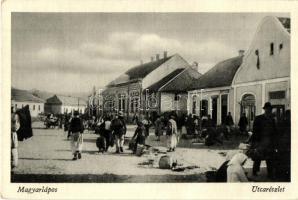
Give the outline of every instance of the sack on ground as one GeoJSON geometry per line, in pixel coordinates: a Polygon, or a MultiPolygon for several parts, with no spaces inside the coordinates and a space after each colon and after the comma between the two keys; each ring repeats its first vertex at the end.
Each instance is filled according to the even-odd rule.
{"type": "Polygon", "coordinates": [[[134,148],[134,147],[136,140],[135,139],[131,139],[129,142],[129,150],[133,150],[134,148]]]}
{"type": "Polygon", "coordinates": [[[96,143],[97,148],[98,146],[99,151],[104,151],[106,148],[106,139],[105,138],[100,136],[100,137],[97,138],[96,143]]]}
{"type": "Polygon", "coordinates": [[[159,168],[162,169],[171,169],[173,164],[173,160],[171,156],[167,155],[165,155],[161,157],[159,161],[159,168]]]}
{"type": "Polygon", "coordinates": [[[138,156],[142,156],[143,152],[144,154],[144,149],[145,149],[144,145],[141,145],[137,144],[136,155],[138,156]]]}

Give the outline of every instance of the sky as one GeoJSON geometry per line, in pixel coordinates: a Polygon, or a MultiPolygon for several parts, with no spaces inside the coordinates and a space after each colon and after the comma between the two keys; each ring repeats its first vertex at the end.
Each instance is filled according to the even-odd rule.
{"type": "Polygon", "coordinates": [[[132,67],[140,64],[141,60],[145,63],[150,61],[150,57],[159,53],[161,57],[166,50],[169,56],[178,52],[188,63],[198,62],[199,72],[204,73],[218,62],[238,55],[238,50],[247,50],[259,24],[263,17],[270,15],[288,17],[287,13],[12,13],[12,86],[22,89],[37,89],[59,93],[82,93],[91,92],[94,85],[98,89],[102,88],[111,81],[132,67]]]}

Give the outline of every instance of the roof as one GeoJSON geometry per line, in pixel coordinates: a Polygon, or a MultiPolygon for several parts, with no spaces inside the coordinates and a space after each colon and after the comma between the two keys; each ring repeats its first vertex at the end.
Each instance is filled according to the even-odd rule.
{"type": "Polygon", "coordinates": [[[195,82],[190,86],[188,90],[202,89],[207,88],[211,88],[229,86],[231,85],[236,72],[242,63],[243,57],[244,56],[236,56],[238,57],[231,58],[220,62],[204,74],[195,82]]]}
{"type": "Polygon", "coordinates": [[[54,96],[47,99],[46,102],[48,104],[55,104],[62,105],[62,104],[64,105],[75,106],[79,105],[84,106],[82,105],[86,106],[87,105],[85,100],[81,98],[69,96],[58,95],[54,95],[54,96]]]}
{"type": "Polygon", "coordinates": [[[116,79],[110,82],[107,86],[112,86],[130,81],[136,79],[141,79],[145,77],[161,65],[174,56],[168,56],[170,57],[163,58],[136,66],[130,69],[116,79]]]}
{"type": "Polygon", "coordinates": [[[157,68],[171,58],[172,56],[164,58],[155,61],[146,63],[132,68],[126,72],[124,73],[127,74],[130,78],[130,80],[134,79],[143,78],[157,68]]]}
{"type": "Polygon", "coordinates": [[[180,93],[187,92],[187,89],[196,81],[197,81],[200,76],[202,76],[203,75],[196,70],[191,67],[189,67],[187,68],[175,77],[164,85],[163,87],[158,90],[161,92],[180,93]]]}
{"type": "Polygon", "coordinates": [[[29,92],[25,90],[15,89],[17,88],[12,88],[11,91],[11,100],[12,100],[20,102],[31,102],[40,103],[44,103],[44,100],[35,96],[29,92]]]}
{"type": "Polygon", "coordinates": [[[38,97],[44,100],[45,100],[53,96],[55,94],[48,92],[35,89],[34,89],[30,91],[33,95],[38,97]]]}
{"type": "Polygon", "coordinates": [[[163,86],[176,76],[184,70],[186,68],[181,68],[177,69],[172,72],[163,78],[159,81],[148,87],[147,89],[149,89],[149,92],[156,92],[163,86]]]}
{"type": "Polygon", "coordinates": [[[279,17],[278,19],[286,30],[290,33],[291,27],[291,22],[290,18],[279,17]]]}

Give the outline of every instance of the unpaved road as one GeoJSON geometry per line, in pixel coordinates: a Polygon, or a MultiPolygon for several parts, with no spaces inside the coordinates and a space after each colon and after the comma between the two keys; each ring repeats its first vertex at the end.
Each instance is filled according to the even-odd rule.
{"type": "MultiPolygon", "coordinates": [[[[225,160],[223,154],[234,151],[234,145],[215,146],[208,148],[201,144],[192,144],[190,140],[181,140],[176,151],[170,154],[177,160],[179,164],[186,166],[195,165],[199,168],[178,172],[167,170],[159,169],[156,164],[161,155],[148,154],[138,157],[132,154],[130,150],[125,146],[123,154],[115,154],[115,148],[110,148],[108,153],[102,154],[97,152],[95,141],[98,136],[92,133],[84,133],[84,147],[82,160],[72,161],[72,157],[70,149],[70,143],[66,138],[66,134],[60,129],[44,129],[40,127],[34,129],[34,136],[26,141],[19,143],[19,166],[14,171],[12,177],[12,182],[206,182],[204,172],[218,168],[225,160]],[[140,165],[140,163],[146,162],[149,158],[154,159],[155,165],[140,165]]],[[[166,136],[163,136],[160,142],[156,141],[154,135],[151,134],[145,142],[164,151],[166,150],[166,136]]],[[[134,127],[130,127],[127,136],[132,136],[134,127]]],[[[245,168],[250,169],[252,163],[248,162],[245,168]]]]}

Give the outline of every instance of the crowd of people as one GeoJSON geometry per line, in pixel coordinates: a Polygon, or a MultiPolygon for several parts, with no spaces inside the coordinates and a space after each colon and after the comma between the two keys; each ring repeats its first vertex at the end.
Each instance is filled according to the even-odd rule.
{"type": "MultiPolygon", "coordinates": [[[[219,169],[219,173],[225,172],[225,180],[229,182],[242,182],[250,180],[246,175],[243,166],[248,157],[254,161],[252,170],[254,177],[259,175],[261,161],[266,161],[268,178],[271,180],[284,181],[290,181],[291,133],[291,118],[289,109],[286,111],[282,120],[277,121],[272,111],[273,107],[268,101],[263,107],[264,113],[255,117],[251,134],[246,142],[249,148],[242,152],[235,155],[227,160],[219,169]]],[[[163,115],[157,115],[154,119],[147,115],[143,116],[134,117],[134,122],[137,126],[131,139],[132,145],[132,152],[136,153],[138,145],[146,145],[146,140],[149,135],[149,128],[153,126],[157,142],[160,140],[162,135],[167,134],[168,148],[169,152],[175,151],[181,135],[196,135],[204,138],[206,145],[222,141],[218,139],[218,133],[223,133],[227,140],[234,126],[234,122],[230,112],[226,117],[221,127],[217,127],[209,115],[201,117],[188,115],[179,117],[174,113],[168,113],[163,115]]],[[[91,128],[100,135],[103,142],[97,144],[102,146],[103,152],[107,152],[110,147],[116,145],[116,149],[115,153],[124,153],[124,137],[127,131],[126,121],[121,111],[113,115],[108,113],[104,116],[99,118],[85,119],[80,115],[78,111],[74,111],[72,116],[68,114],[62,115],[58,118],[60,122],[58,127],[62,128],[64,124],[64,129],[68,134],[67,138],[70,139],[71,147],[74,161],[82,158],[83,137],[84,129],[91,128]]],[[[17,111],[12,110],[11,129],[11,137],[12,167],[17,166],[18,154],[17,152],[18,142],[28,138],[32,137],[31,118],[29,108],[25,107],[17,111]]],[[[244,113],[240,118],[238,125],[240,133],[247,134],[248,121],[244,113]]],[[[54,115],[48,115],[48,120],[54,120],[54,115]]]]}

